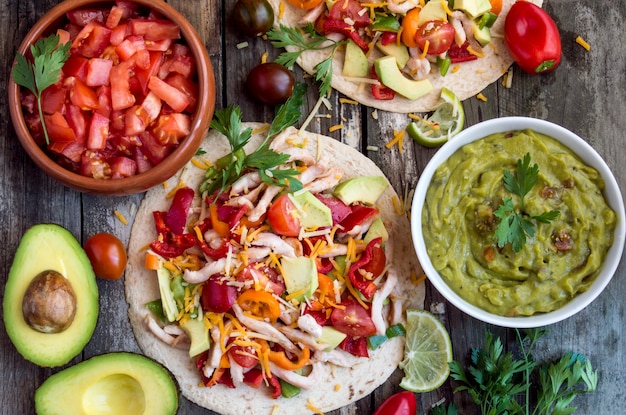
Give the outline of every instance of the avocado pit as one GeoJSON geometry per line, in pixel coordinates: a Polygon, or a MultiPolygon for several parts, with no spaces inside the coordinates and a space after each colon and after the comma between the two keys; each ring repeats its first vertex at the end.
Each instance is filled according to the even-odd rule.
{"type": "Polygon", "coordinates": [[[30,283],[25,292],[22,303],[22,313],[27,324],[33,329],[42,333],[60,333],[67,329],[72,323],[76,314],[76,295],[69,280],[58,272],[53,270],[47,270],[39,273],[30,283]]]}

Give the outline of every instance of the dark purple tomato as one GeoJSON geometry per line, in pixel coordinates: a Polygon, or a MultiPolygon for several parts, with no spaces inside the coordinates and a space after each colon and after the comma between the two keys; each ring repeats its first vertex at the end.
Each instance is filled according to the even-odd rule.
{"type": "Polygon", "coordinates": [[[273,26],[274,18],[274,12],[272,7],[267,0],[239,0],[235,5],[233,9],[233,18],[235,25],[235,30],[242,33],[247,36],[254,37],[261,35],[268,31],[273,26]]]}
{"type": "Polygon", "coordinates": [[[251,70],[246,80],[246,85],[251,94],[257,99],[262,102],[269,105],[276,105],[284,103],[291,95],[293,91],[295,80],[293,73],[284,66],[273,62],[269,62],[258,65],[251,70]]]}
{"type": "Polygon", "coordinates": [[[219,313],[227,312],[231,308],[235,301],[237,296],[237,291],[235,287],[226,283],[226,281],[223,281],[224,276],[220,274],[214,274],[205,282],[202,288],[201,299],[201,303],[203,311],[219,313]]]}

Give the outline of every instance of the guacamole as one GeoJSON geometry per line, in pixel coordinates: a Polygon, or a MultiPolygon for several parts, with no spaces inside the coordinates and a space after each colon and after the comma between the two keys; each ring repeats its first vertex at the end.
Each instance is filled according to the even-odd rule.
{"type": "Polygon", "coordinates": [[[596,277],[612,241],[617,217],[603,198],[604,181],[596,170],[586,165],[569,149],[552,138],[530,130],[494,134],[464,146],[437,169],[427,191],[422,217],[422,229],[428,253],[434,267],[455,292],[469,302],[492,313],[505,316],[528,316],[560,308],[577,294],[588,289],[596,277]],[[514,252],[510,243],[500,247],[494,234],[500,220],[494,213],[505,198],[511,197],[518,210],[520,200],[503,187],[504,170],[516,174],[517,162],[527,153],[531,155],[531,163],[539,166],[538,182],[524,198],[526,214],[535,215],[554,210],[559,211],[558,217],[548,223],[536,223],[534,236],[528,237],[520,252],[514,252]]]}

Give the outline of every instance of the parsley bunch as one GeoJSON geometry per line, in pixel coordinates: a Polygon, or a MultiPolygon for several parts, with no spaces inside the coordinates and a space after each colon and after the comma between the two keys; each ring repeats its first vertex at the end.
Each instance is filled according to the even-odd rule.
{"type": "Polygon", "coordinates": [[[462,383],[453,392],[467,391],[475,403],[480,406],[482,415],[569,415],[577,409],[571,403],[577,395],[595,391],[598,380],[597,371],[593,370],[591,364],[582,354],[568,352],[555,362],[541,364],[533,359],[532,351],[537,341],[548,332],[544,329],[528,329],[524,337],[516,330],[517,339],[522,358],[515,358],[511,352],[505,352],[500,338],[487,331],[485,337],[485,345],[483,349],[471,349],[471,364],[466,372],[457,360],[450,363],[452,378],[462,383]],[[530,388],[533,374],[537,375],[539,382],[534,403],[531,403],[530,388]],[[522,396],[522,405],[516,400],[516,396],[522,396]]]}
{"type": "Polygon", "coordinates": [[[330,92],[333,70],[333,56],[338,47],[347,41],[342,41],[338,42],[317,33],[312,23],[308,23],[303,29],[289,27],[281,24],[278,29],[273,28],[267,32],[268,39],[271,41],[272,45],[278,48],[284,48],[288,46],[293,46],[297,50],[282,52],[274,61],[287,67],[292,67],[303,52],[308,51],[323,50],[330,49],[331,51],[328,57],[324,59],[314,66],[314,77],[316,81],[321,81],[319,92],[321,96],[325,96],[330,92]]]}
{"type": "Polygon", "coordinates": [[[44,120],[41,99],[41,94],[45,89],[59,81],[62,67],[69,57],[70,41],[59,45],[60,36],[55,33],[45,38],[40,39],[33,45],[31,45],[30,50],[33,57],[33,62],[29,61],[24,55],[18,53],[16,57],[16,63],[12,70],[12,76],[15,83],[30,90],[37,97],[38,110],[44,133],[46,144],[49,144],[49,138],[46,126],[44,120]]]}
{"type": "Polygon", "coordinates": [[[519,211],[515,209],[512,198],[508,197],[504,198],[500,206],[493,214],[501,220],[495,232],[497,240],[498,246],[501,247],[510,242],[514,251],[518,253],[526,242],[526,236],[533,237],[535,233],[535,224],[531,219],[544,223],[548,223],[558,217],[560,211],[551,211],[543,213],[539,215],[530,215],[525,212],[524,198],[532,189],[538,181],[538,175],[539,169],[536,163],[532,167],[530,164],[531,157],[527,152],[523,159],[518,159],[517,164],[517,171],[516,175],[507,170],[504,173],[504,187],[510,192],[519,197],[520,201],[520,206],[519,211]]]}
{"type": "Polygon", "coordinates": [[[296,177],[301,173],[294,169],[276,169],[289,159],[289,155],[275,152],[269,148],[269,140],[281,131],[297,122],[301,114],[300,109],[306,89],[305,84],[297,83],[290,98],[276,110],[276,114],[268,130],[265,140],[253,153],[246,154],[244,148],[251,138],[252,134],[252,128],[242,129],[242,116],[240,107],[231,105],[226,108],[216,111],[210,126],[224,135],[228,140],[231,150],[229,154],[217,160],[214,166],[208,168],[204,179],[200,186],[200,192],[215,193],[221,194],[227,189],[245,172],[257,171],[264,183],[282,186],[289,186],[294,192],[302,188],[301,182],[296,177]]]}

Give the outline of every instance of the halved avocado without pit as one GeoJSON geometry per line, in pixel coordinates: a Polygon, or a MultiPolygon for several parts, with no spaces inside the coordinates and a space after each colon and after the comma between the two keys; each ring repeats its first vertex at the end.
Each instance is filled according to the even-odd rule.
{"type": "Polygon", "coordinates": [[[158,363],[140,354],[124,352],[116,352],[93,357],[50,376],[35,392],[35,407],[37,415],[174,415],[178,407],[178,389],[170,373],[158,363]]]}

